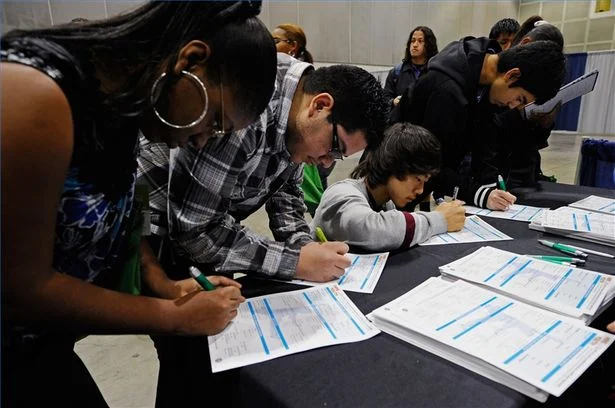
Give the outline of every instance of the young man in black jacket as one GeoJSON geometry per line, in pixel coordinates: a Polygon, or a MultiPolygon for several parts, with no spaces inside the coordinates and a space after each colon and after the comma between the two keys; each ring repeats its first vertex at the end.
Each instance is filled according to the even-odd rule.
{"type": "Polygon", "coordinates": [[[435,198],[451,195],[455,187],[459,187],[459,198],[470,204],[485,208],[504,210],[514,203],[515,197],[509,193],[496,189],[498,170],[492,143],[495,132],[494,116],[500,106],[515,109],[531,102],[541,104],[555,96],[564,78],[565,60],[560,45],[549,41],[537,41],[511,48],[503,52],[496,41],[485,38],[466,37],[450,44],[430,61],[428,72],[420,78],[415,87],[409,104],[402,104],[401,121],[408,121],[429,129],[442,143],[443,165],[440,174],[429,181],[422,196],[414,202],[421,202],[432,190],[435,198]]]}

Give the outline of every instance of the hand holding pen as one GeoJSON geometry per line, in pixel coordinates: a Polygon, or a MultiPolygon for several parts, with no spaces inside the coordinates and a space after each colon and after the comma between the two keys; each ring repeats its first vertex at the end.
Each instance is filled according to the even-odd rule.
{"type": "Polygon", "coordinates": [[[487,202],[487,208],[493,210],[506,211],[514,204],[516,200],[516,196],[506,191],[506,186],[503,177],[500,175],[498,175],[498,185],[499,189],[493,190],[489,195],[487,202]]]}

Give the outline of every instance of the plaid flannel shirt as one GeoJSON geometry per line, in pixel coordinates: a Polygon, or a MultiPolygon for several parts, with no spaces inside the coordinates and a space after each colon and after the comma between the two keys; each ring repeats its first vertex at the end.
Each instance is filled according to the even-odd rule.
{"type": "Polygon", "coordinates": [[[286,131],[291,104],[300,79],[305,70],[313,68],[310,64],[299,62],[283,54],[278,54],[278,68],[275,91],[266,109],[254,124],[227,137],[211,140],[199,151],[190,145],[174,151],[173,167],[169,189],[169,150],[164,144],[152,143],[141,137],[141,150],[139,160],[139,178],[151,185],[150,205],[153,212],[151,232],[160,235],[166,229],[179,254],[196,263],[208,263],[219,273],[254,272],[287,279],[292,278],[295,274],[301,247],[311,241],[310,230],[304,218],[306,209],[302,192],[303,164],[292,164],[286,144],[286,131]],[[275,241],[254,233],[239,223],[259,209],[264,203],[269,217],[269,225],[275,241]]]}

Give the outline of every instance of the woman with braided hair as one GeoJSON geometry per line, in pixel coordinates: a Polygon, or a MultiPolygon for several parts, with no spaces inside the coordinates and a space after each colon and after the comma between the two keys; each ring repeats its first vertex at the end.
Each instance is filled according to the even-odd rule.
{"type": "Polygon", "coordinates": [[[237,282],[221,277],[210,277],[216,289],[203,292],[193,280],[169,281],[145,242],[140,244],[137,230],[136,258],[141,260],[142,278],[158,297],[137,296],[109,289],[110,276],[121,269],[134,218],[136,162],[139,130],[147,138],[174,147],[191,143],[197,147],[205,145],[210,137],[225,137],[228,132],[248,126],[265,109],[274,89],[277,51],[267,29],[257,17],[262,4],[252,1],[166,2],[150,2],[126,14],[104,20],[83,22],[32,30],[14,30],[1,37],[2,134],[2,308],[2,406],[106,406],[106,402],[73,348],[77,336],[92,333],[157,333],[188,336],[217,334],[234,318],[243,299],[237,282]],[[257,60],[260,64],[247,66],[244,60],[257,60]]]}

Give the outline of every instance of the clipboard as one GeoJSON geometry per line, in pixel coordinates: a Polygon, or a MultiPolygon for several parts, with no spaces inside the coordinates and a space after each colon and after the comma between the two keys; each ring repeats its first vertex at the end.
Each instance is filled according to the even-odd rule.
{"type": "Polygon", "coordinates": [[[556,96],[548,101],[541,105],[537,105],[533,102],[526,105],[522,111],[524,119],[528,120],[533,113],[549,113],[557,104],[559,101],[563,105],[571,100],[593,91],[596,83],[599,71],[598,70],[594,70],[580,77],[561,87],[556,96]]]}

